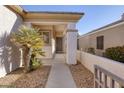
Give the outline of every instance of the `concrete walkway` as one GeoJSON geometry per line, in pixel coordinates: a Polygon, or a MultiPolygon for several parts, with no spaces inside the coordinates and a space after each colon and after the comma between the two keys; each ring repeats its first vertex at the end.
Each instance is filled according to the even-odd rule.
{"type": "Polygon", "coordinates": [[[48,80],[46,84],[46,88],[76,88],[76,85],[74,81],[70,71],[67,65],[65,64],[63,59],[60,58],[58,59],[53,60],[52,64],[53,62],[50,74],[48,78],[48,80]]]}

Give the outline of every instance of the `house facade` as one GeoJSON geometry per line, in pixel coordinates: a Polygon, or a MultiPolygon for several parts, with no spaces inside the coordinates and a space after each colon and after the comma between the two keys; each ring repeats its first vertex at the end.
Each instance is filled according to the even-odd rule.
{"type": "Polygon", "coordinates": [[[45,53],[45,57],[41,57],[39,58],[45,59],[49,59],[54,58],[55,54],[58,53],[62,53],[65,55],[66,63],[69,64],[76,64],[76,59],[77,41],[77,35],[78,31],[76,28],[76,24],[84,14],[85,13],[81,13],[63,12],[28,12],[19,6],[11,5],[7,6],[0,6],[0,33],[1,31],[0,36],[0,76],[4,76],[5,74],[10,72],[21,66],[23,60],[22,59],[22,51],[19,50],[19,48],[10,42],[10,35],[13,31],[14,32],[18,31],[19,26],[24,25],[31,27],[35,27],[40,29],[39,32],[45,43],[43,49],[43,50],[45,53]]]}
{"type": "Polygon", "coordinates": [[[94,48],[95,52],[96,55],[103,56],[103,53],[106,51],[104,50],[111,47],[122,46],[124,45],[124,16],[123,14],[121,19],[117,21],[112,23],[105,26],[92,31],[88,33],[78,37],[78,49],[83,51],[87,51],[89,47],[90,48],[94,48]]]}

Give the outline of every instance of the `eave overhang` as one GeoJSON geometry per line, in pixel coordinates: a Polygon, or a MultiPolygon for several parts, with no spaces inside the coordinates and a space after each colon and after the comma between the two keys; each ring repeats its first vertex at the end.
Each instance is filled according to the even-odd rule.
{"type": "Polygon", "coordinates": [[[84,14],[84,13],[70,12],[26,12],[21,6],[15,5],[6,5],[7,7],[11,9],[15,12],[22,16],[25,22],[26,21],[39,20],[50,21],[48,20],[53,21],[62,21],[71,22],[75,22],[79,21],[84,14]]]}
{"type": "Polygon", "coordinates": [[[25,10],[20,7],[21,6],[15,5],[5,5],[5,6],[14,12],[18,14],[22,17],[24,17],[26,13],[26,11],[23,11],[25,10]]]}
{"type": "Polygon", "coordinates": [[[55,21],[53,20],[58,21],[65,21],[72,22],[76,22],[82,17],[83,13],[82,14],[80,13],[75,14],[77,13],[74,14],[73,12],[73,14],[69,13],[58,13],[60,12],[56,13],[52,13],[52,12],[49,13],[45,12],[47,13],[41,12],[29,12],[25,14],[24,19],[27,20],[33,20],[33,19],[37,20],[41,19],[39,20],[50,20],[55,21]]]}

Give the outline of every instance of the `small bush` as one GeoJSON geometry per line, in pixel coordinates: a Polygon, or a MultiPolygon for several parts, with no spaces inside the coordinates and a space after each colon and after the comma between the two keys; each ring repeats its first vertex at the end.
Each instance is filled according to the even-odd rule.
{"type": "Polygon", "coordinates": [[[106,49],[104,55],[105,53],[105,57],[109,58],[116,61],[123,62],[124,62],[124,46],[116,46],[118,47],[114,47],[108,48],[106,49]]]}
{"type": "Polygon", "coordinates": [[[88,48],[87,51],[88,53],[95,54],[95,49],[91,47],[92,48],[88,48]]]}
{"type": "Polygon", "coordinates": [[[42,66],[42,64],[39,60],[35,59],[33,59],[31,63],[32,63],[31,66],[31,70],[34,70],[42,66]]]}

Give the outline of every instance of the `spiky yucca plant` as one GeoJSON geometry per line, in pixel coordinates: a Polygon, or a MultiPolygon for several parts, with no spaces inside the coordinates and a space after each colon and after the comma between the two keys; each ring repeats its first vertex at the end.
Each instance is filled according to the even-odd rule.
{"type": "Polygon", "coordinates": [[[33,62],[29,60],[31,60],[32,59],[33,61],[36,56],[37,55],[44,55],[44,51],[43,53],[41,49],[43,47],[43,43],[44,44],[40,34],[38,32],[39,30],[35,28],[28,27],[23,25],[24,26],[22,26],[18,29],[20,30],[15,33],[12,33],[11,40],[13,42],[17,45],[21,46],[23,50],[23,55],[24,65],[26,72],[30,71],[31,67],[30,62],[33,62]],[[31,58],[32,57],[34,58],[31,58]]]}

